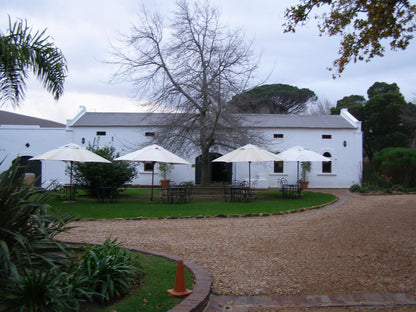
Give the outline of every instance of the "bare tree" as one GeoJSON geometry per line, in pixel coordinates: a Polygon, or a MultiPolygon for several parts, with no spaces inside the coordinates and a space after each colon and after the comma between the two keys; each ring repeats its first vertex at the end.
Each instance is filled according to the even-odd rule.
{"type": "Polygon", "coordinates": [[[111,62],[120,66],[114,79],[128,80],[133,83],[138,95],[147,100],[155,109],[172,112],[172,114],[164,114],[165,135],[159,135],[155,138],[165,146],[184,151],[196,147],[201,153],[202,167],[201,178],[203,185],[209,182],[209,149],[214,146],[233,146],[247,139],[247,134],[241,132],[241,116],[234,115],[227,103],[235,95],[245,90],[257,66],[257,62],[250,44],[247,44],[241,31],[231,31],[221,24],[219,11],[208,3],[189,3],[185,0],[179,0],[173,21],[166,27],[160,14],[156,12],[152,13],[143,10],[139,25],[133,26],[131,35],[124,36],[126,47],[114,49],[115,60],[111,62]]]}
{"type": "Polygon", "coordinates": [[[311,115],[330,115],[331,113],[331,107],[335,106],[331,103],[331,101],[325,98],[321,99],[319,99],[316,101],[308,105],[308,114],[311,115]]]}

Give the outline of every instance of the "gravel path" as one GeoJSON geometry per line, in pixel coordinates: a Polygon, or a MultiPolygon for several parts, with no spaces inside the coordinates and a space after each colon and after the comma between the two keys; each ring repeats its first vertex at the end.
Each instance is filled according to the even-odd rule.
{"type": "Polygon", "coordinates": [[[304,295],[370,293],[403,293],[416,294],[416,195],[393,195],[389,196],[362,196],[351,198],[346,204],[299,213],[267,217],[190,219],[170,220],[142,220],[82,221],[75,222],[76,228],[60,236],[64,240],[95,243],[102,243],[108,236],[117,237],[127,246],[163,252],[181,257],[205,268],[213,278],[212,291],[220,295],[246,296],[251,295],[304,295]]]}

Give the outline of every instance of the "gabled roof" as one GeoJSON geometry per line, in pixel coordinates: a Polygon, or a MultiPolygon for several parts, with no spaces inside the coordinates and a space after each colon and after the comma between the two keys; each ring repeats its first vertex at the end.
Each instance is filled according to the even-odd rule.
{"type": "Polygon", "coordinates": [[[34,126],[38,126],[42,128],[64,128],[67,126],[64,124],[44,119],[33,117],[23,115],[9,112],[0,110],[0,125],[17,125],[34,126]]]}
{"type": "MultiPolygon", "coordinates": [[[[236,115],[241,119],[243,125],[248,127],[261,128],[311,128],[334,129],[355,129],[353,125],[340,115],[291,115],[269,114],[240,114],[236,115]]],[[[145,127],[160,126],[169,114],[167,113],[143,113],[103,112],[86,112],[70,126],[73,127],[145,127]]]]}
{"type": "Polygon", "coordinates": [[[247,126],[263,128],[310,128],[333,129],[354,129],[355,127],[343,117],[339,115],[297,115],[275,114],[249,114],[245,119],[244,124],[247,124],[247,126]]]}
{"type": "Polygon", "coordinates": [[[71,125],[71,127],[127,127],[150,126],[157,126],[161,124],[168,114],[164,113],[136,113],[114,112],[86,112],[71,125]]]}

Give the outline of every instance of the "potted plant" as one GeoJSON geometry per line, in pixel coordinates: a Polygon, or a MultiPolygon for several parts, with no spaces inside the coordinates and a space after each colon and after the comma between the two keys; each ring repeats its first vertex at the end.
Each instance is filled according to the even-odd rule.
{"type": "Polygon", "coordinates": [[[160,181],[162,188],[167,188],[169,185],[170,180],[167,177],[173,168],[173,166],[172,164],[164,163],[159,163],[158,166],[159,171],[163,179],[160,180],[160,181]]]}
{"type": "Polygon", "coordinates": [[[301,189],[305,189],[308,187],[309,181],[307,180],[307,176],[308,174],[311,170],[311,162],[309,161],[304,161],[306,162],[301,162],[301,179],[300,181],[301,189]]]}

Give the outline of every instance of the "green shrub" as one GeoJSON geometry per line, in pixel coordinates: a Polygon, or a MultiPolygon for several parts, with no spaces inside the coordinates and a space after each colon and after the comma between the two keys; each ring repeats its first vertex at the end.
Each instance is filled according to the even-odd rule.
{"type": "Polygon", "coordinates": [[[75,276],[79,277],[84,277],[82,287],[78,288],[93,290],[95,294],[93,299],[102,303],[110,301],[116,297],[124,295],[128,293],[132,285],[139,273],[136,268],[135,261],[132,256],[128,251],[121,248],[120,244],[117,243],[117,239],[112,240],[108,239],[101,245],[92,246],[87,245],[81,253],[78,261],[74,263],[75,267],[73,269],[75,276]]]}
{"type": "Polygon", "coordinates": [[[360,192],[361,190],[361,186],[357,184],[355,184],[351,186],[350,189],[351,192],[360,192]]]}
{"type": "Polygon", "coordinates": [[[373,160],[375,168],[383,177],[387,177],[394,184],[403,185],[405,188],[414,187],[416,186],[416,149],[397,147],[399,148],[387,148],[382,150],[374,155],[373,160]]]}
{"type": "Polygon", "coordinates": [[[362,188],[361,192],[364,193],[371,191],[379,191],[383,189],[388,189],[392,187],[392,182],[390,177],[379,173],[376,168],[374,162],[364,161],[363,172],[362,188]],[[362,189],[365,188],[365,190],[362,189]]]}
{"type": "Polygon", "coordinates": [[[409,190],[402,185],[396,185],[398,184],[394,185],[393,184],[392,189],[393,191],[402,192],[406,192],[409,190]]]}
{"type": "Polygon", "coordinates": [[[311,169],[312,163],[309,161],[303,161],[305,162],[301,162],[301,177],[302,181],[307,181],[307,176],[310,171],[311,173],[311,169]]]}
{"type": "Polygon", "coordinates": [[[73,296],[71,289],[67,284],[67,277],[65,273],[57,273],[55,269],[51,269],[45,272],[32,269],[24,269],[22,274],[16,273],[11,275],[7,282],[1,285],[0,290],[0,310],[11,311],[31,311],[35,312],[40,311],[69,311],[67,310],[79,311],[79,304],[80,300],[73,296]]]}
{"type": "Polygon", "coordinates": [[[115,148],[111,146],[108,146],[101,148],[93,144],[88,146],[87,149],[113,162],[110,163],[74,163],[73,168],[74,179],[76,183],[86,188],[91,195],[96,195],[98,187],[103,186],[119,187],[131,181],[137,173],[135,165],[127,162],[113,161],[116,158],[120,155],[115,152],[115,148]]]}

